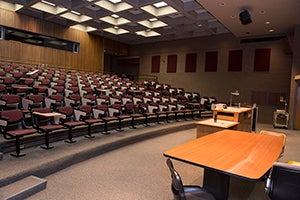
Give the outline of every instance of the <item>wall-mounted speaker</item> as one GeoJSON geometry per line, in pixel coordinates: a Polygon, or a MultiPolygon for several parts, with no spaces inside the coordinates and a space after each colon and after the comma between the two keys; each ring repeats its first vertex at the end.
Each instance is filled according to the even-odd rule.
{"type": "Polygon", "coordinates": [[[73,43],[73,53],[79,53],[80,47],[79,43],[73,43]]]}
{"type": "Polygon", "coordinates": [[[251,17],[248,11],[247,10],[243,10],[245,11],[242,11],[239,15],[240,20],[243,25],[244,25],[248,24],[252,22],[251,17]]]}

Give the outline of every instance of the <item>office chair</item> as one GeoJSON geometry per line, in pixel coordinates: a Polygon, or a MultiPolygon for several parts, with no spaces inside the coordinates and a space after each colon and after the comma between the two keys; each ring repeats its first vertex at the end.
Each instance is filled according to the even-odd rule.
{"type": "Polygon", "coordinates": [[[274,163],[269,175],[269,176],[266,182],[266,186],[265,190],[269,197],[273,200],[296,200],[300,199],[300,166],[285,163],[281,163],[278,162],[274,163]]]}
{"type": "Polygon", "coordinates": [[[281,137],[283,138],[283,146],[282,151],[279,157],[280,159],[284,154],[286,139],[286,135],[284,133],[278,132],[269,131],[265,130],[262,130],[261,129],[260,134],[268,135],[272,136],[281,137]]]}
{"type": "Polygon", "coordinates": [[[173,195],[175,200],[197,200],[195,199],[202,200],[213,200],[215,199],[213,195],[206,191],[205,190],[205,189],[199,186],[193,185],[183,185],[181,178],[177,171],[174,168],[172,161],[168,158],[166,162],[168,167],[169,167],[171,174],[172,182],[171,187],[173,195]]]}

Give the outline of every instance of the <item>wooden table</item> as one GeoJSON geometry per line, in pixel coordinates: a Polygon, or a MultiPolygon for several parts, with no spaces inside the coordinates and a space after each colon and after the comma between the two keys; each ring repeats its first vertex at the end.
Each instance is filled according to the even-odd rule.
{"type": "Polygon", "coordinates": [[[226,120],[228,121],[239,122],[239,125],[237,126],[237,130],[245,131],[250,132],[251,130],[251,125],[252,113],[253,107],[228,107],[225,109],[220,109],[212,108],[213,114],[213,115],[217,115],[217,119],[226,120]]]}
{"type": "Polygon", "coordinates": [[[196,137],[198,138],[206,135],[212,133],[225,129],[231,129],[236,130],[237,126],[239,123],[240,122],[236,122],[224,120],[218,120],[215,122],[213,118],[208,118],[210,119],[207,119],[195,122],[196,127],[197,131],[196,137]]]}
{"type": "Polygon", "coordinates": [[[233,130],[223,130],[199,138],[183,144],[168,150],[163,153],[164,156],[168,157],[204,168],[204,174],[203,187],[212,192],[217,199],[221,199],[223,200],[228,198],[230,178],[231,176],[251,181],[259,180],[272,166],[273,164],[278,158],[281,152],[283,144],[282,138],[233,130]]]}

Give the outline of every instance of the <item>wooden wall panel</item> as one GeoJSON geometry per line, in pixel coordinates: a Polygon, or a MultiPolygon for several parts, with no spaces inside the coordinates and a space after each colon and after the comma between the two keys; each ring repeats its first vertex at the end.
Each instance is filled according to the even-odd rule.
{"type": "MultiPolygon", "coordinates": [[[[75,69],[87,71],[97,71],[101,72],[103,69],[103,48],[104,50],[103,38],[95,35],[73,29],[49,22],[16,13],[8,10],[0,9],[0,25],[2,25],[33,32],[55,37],[80,43],[80,53],[74,53],[45,47],[41,47],[33,45],[11,41],[6,41],[4,40],[0,41],[0,59],[18,62],[24,62],[28,63],[49,65],[62,66],[68,69],[75,69]]],[[[127,52],[127,45],[118,44],[117,50],[120,46],[123,52],[127,52]]]]}

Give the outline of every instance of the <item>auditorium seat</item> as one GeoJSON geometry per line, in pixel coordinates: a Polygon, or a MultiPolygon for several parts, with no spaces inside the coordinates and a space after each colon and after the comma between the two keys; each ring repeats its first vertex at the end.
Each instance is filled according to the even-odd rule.
{"type": "Polygon", "coordinates": [[[118,118],[114,116],[110,116],[108,108],[108,105],[102,104],[100,105],[96,105],[93,109],[94,114],[95,118],[96,116],[101,119],[102,119],[105,124],[104,125],[104,130],[103,134],[108,135],[106,134],[111,134],[108,131],[108,123],[113,121],[117,121],[118,119],[118,118]]]}
{"type": "Polygon", "coordinates": [[[126,119],[130,118],[130,116],[123,113],[123,105],[122,105],[118,103],[114,103],[116,104],[112,104],[108,109],[110,117],[111,116],[117,117],[118,121],[118,129],[116,130],[120,131],[123,131],[122,126],[122,121],[126,119]]]}
{"type": "Polygon", "coordinates": [[[147,103],[139,103],[138,106],[139,113],[143,115],[145,117],[145,121],[144,122],[145,126],[149,126],[148,122],[148,118],[151,116],[154,116],[155,114],[153,110],[154,109],[149,110],[149,104],[147,103]]]}
{"type": "Polygon", "coordinates": [[[89,105],[82,105],[77,108],[78,110],[84,112],[82,113],[78,113],[79,115],[77,121],[81,121],[85,122],[88,126],[88,131],[87,135],[84,136],[87,138],[94,138],[91,133],[91,126],[97,123],[103,122],[103,120],[98,118],[98,117],[93,115],[93,107],[89,105]]]}
{"type": "MultiPolygon", "coordinates": [[[[33,127],[39,131],[39,132],[43,132],[45,135],[45,144],[40,147],[44,149],[49,149],[53,148],[53,147],[49,145],[49,135],[51,132],[64,129],[64,126],[59,124],[58,125],[59,121],[55,121],[53,116],[45,116],[38,114],[41,113],[52,113],[51,109],[49,108],[33,108],[31,111],[32,121],[33,127]]],[[[64,115],[60,116],[63,117],[63,116],[64,115]]]]}
{"type": "Polygon", "coordinates": [[[64,106],[64,96],[60,94],[53,94],[51,95],[46,98],[45,99],[45,107],[51,108],[52,110],[56,110],[58,106],[59,107],[64,106]]]}
{"type": "Polygon", "coordinates": [[[23,113],[21,110],[9,110],[1,111],[0,114],[0,124],[1,128],[0,130],[3,135],[5,139],[15,139],[15,153],[11,153],[12,156],[19,157],[24,156],[25,154],[21,152],[20,143],[20,139],[25,136],[29,135],[34,134],[38,131],[34,129],[26,127],[24,120],[23,113]]]}
{"type": "Polygon", "coordinates": [[[143,115],[137,112],[137,108],[133,103],[129,102],[129,103],[124,104],[124,112],[125,114],[130,116],[131,118],[131,128],[135,129],[136,128],[135,125],[135,119],[142,117],[143,117],[143,115]]]}
{"type": "Polygon", "coordinates": [[[80,105],[81,105],[81,96],[78,94],[72,94],[67,97],[65,95],[64,100],[64,102],[66,106],[71,106],[76,107],[80,105]]]}
{"type": "Polygon", "coordinates": [[[68,139],[64,141],[68,143],[73,143],[77,141],[73,140],[72,131],[72,129],[77,127],[80,126],[86,125],[86,123],[81,121],[76,121],[75,117],[74,108],[71,106],[62,106],[64,107],[59,107],[57,108],[57,112],[59,112],[65,115],[66,117],[66,118],[61,120],[62,125],[68,128],[68,139]]]}
{"type": "Polygon", "coordinates": [[[5,94],[0,96],[0,104],[1,110],[6,110],[17,109],[21,109],[21,97],[19,95],[11,94],[5,94]]]}
{"type": "Polygon", "coordinates": [[[40,108],[45,107],[45,103],[44,101],[45,97],[43,95],[37,94],[31,94],[29,95],[25,96],[27,97],[22,98],[22,105],[23,109],[27,110],[27,109],[29,110],[33,108],[40,108]]]}

